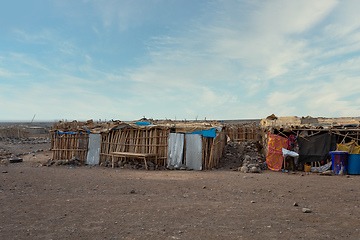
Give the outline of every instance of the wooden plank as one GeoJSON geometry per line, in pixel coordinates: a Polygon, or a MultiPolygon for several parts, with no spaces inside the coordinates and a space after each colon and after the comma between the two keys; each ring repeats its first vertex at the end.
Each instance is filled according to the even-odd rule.
{"type": "Polygon", "coordinates": [[[124,152],[111,152],[110,154],[117,156],[132,157],[155,157],[158,155],[156,154],[144,153],[140,153],[124,152]]]}

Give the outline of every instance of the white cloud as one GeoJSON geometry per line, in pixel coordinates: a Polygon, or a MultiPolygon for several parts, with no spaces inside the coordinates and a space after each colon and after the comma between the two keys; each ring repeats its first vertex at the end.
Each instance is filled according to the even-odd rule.
{"type": "Polygon", "coordinates": [[[25,76],[29,74],[23,73],[18,73],[12,72],[2,68],[0,68],[0,77],[7,78],[12,78],[18,76],[25,76]]]}
{"type": "Polygon", "coordinates": [[[40,69],[49,72],[50,70],[46,65],[46,64],[32,57],[25,54],[17,53],[10,53],[10,55],[8,59],[13,62],[21,63],[29,66],[33,68],[40,69]]]}
{"type": "MultiPolygon", "coordinates": [[[[32,116],[34,109],[45,114],[47,110],[54,116],[84,118],[92,115],[132,119],[143,116],[154,117],[200,118],[258,118],[273,113],[277,115],[329,115],[336,116],[354,114],[358,116],[360,88],[355,84],[359,82],[360,46],[360,18],[357,12],[359,3],[352,1],[319,0],[289,1],[284,0],[266,1],[210,1],[200,14],[187,21],[193,23],[182,27],[164,30],[160,25],[162,35],[142,35],[148,51],[137,55],[137,66],[124,67],[118,59],[123,52],[111,49],[104,42],[104,31],[111,46],[117,45],[114,37],[128,37],[127,32],[135,28],[142,31],[141,26],[154,16],[149,16],[160,11],[155,7],[162,6],[162,1],[111,1],[88,1],[82,5],[96,17],[90,19],[88,29],[97,39],[91,39],[91,45],[75,45],[83,38],[67,37],[59,30],[47,29],[31,32],[15,29],[19,42],[36,45],[45,43],[54,58],[53,63],[44,55],[35,56],[29,53],[16,53],[2,59],[0,67],[0,76],[12,77],[15,71],[6,60],[32,68],[20,67],[35,76],[40,68],[42,84],[31,85],[28,92],[18,101],[9,106],[21,109],[32,116]],[[28,110],[21,106],[20,101],[29,100],[28,110]],[[107,51],[107,55],[95,54],[102,50],[107,51]],[[50,95],[55,88],[58,92],[50,95]],[[52,79],[47,82],[43,79],[52,79]]],[[[72,11],[71,15],[80,26],[82,13],[80,8],[70,9],[71,4],[61,2],[72,11]]],[[[129,60],[133,60],[134,55],[129,55],[129,60]]]]}
{"type": "Polygon", "coordinates": [[[339,2],[335,0],[321,0],[315,1],[309,0],[297,1],[278,0],[274,1],[260,2],[263,3],[253,16],[253,22],[255,23],[255,27],[259,34],[272,35],[297,34],[304,32],[310,29],[328,15],[339,2]]]}

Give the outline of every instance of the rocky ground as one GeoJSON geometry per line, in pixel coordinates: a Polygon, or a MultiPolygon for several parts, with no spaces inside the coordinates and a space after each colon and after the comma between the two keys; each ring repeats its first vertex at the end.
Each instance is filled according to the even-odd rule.
{"type": "MultiPolygon", "coordinates": [[[[220,168],[212,171],[152,171],[94,166],[84,166],[60,164],[47,167],[44,163],[49,162],[51,155],[46,144],[20,144],[19,153],[29,152],[22,156],[24,162],[0,164],[0,239],[360,239],[360,176],[321,176],[317,174],[297,172],[293,174],[265,170],[260,174],[245,173],[237,171],[245,160],[250,164],[258,164],[259,156],[254,153],[254,143],[248,144],[232,144],[228,146],[220,168]],[[233,150],[243,148],[243,153],[233,150]],[[233,160],[225,164],[225,159],[233,160]]],[[[0,148],[11,152],[16,155],[14,144],[2,144],[0,148]]]]}

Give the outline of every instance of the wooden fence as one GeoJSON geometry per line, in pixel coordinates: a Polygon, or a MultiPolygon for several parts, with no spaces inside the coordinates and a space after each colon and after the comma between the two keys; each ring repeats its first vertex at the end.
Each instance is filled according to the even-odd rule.
{"type": "Polygon", "coordinates": [[[202,159],[202,165],[204,170],[209,170],[213,168],[218,166],[219,162],[219,160],[221,157],[225,148],[226,142],[226,136],[225,131],[221,131],[216,138],[207,137],[203,137],[203,142],[202,140],[203,145],[202,150],[203,150],[202,159]]]}
{"type": "Polygon", "coordinates": [[[259,140],[259,131],[260,129],[258,124],[256,123],[250,123],[248,124],[237,124],[227,125],[226,128],[226,133],[232,142],[245,142],[253,140],[259,140]]]}
{"type": "Polygon", "coordinates": [[[151,128],[147,129],[118,129],[102,134],[101,144],[100,151],[100,162],[111,161],[111,152],[121,152],[142,153],[146,153],[157,154],[158,158],[158,164],[161,166],[166,166],[167,152],[168,143],[169,129],[155,128],[151,128]]]}
{"type": "Polygon", "coordinates": [[[22,126],[11,126],[9,127],[0,127],[0,139],[5,138],[28,138],[29,136],[29,134],[28,129],[22,126]]]}
{"type": "Polygon", "coordinates": [[[54,133],[51,136],[51,147],[53,154],[53,160],[64,160],[71,159],[74,157],[78,158],[78,160],[84,164],[86,163],[88,145],[89,133],[66,134],[62,134],[54,133]]]}

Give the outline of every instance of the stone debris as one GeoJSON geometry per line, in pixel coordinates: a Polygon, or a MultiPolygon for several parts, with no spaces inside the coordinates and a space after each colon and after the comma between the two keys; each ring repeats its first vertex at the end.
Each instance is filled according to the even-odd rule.
{"type": "Polygon", "coordinates": [[[311,209],[307,208],[302,208],[302,212],[305,213],[311,213],[312,212],[311,209]]]}
{"type": "Polygon", "coordinates": [[[297,202],[295,202],[294,201],[293,206],[299,206],[297,202]]]}
{"type": "Polygon", "coordinates": [[[17,162],[19,161],[15,159],[21,159],[17,157],[24,156],[29,154],[33,154],[38,152],[42,152],[45,150],[41,149],[36,150],[29,152],[22,153],[16,154],[14,154],[8,150],[2,149],[0,149],[0,158],[2,161],[6,161],[10,163],[17,162]]]}
{"type": "Polygon", "coordinates": [[[81,166],[82,166],[82,164],[79,160],[78,158],[74,157],[72,159],[66,160],[54,160],[50,159],[46,162],[41,165],[43,166],[47,166],[49,167],[53,165],[55,166],[64,165],[81,166]]]}
{"type": "Polygon", "coordinates": [[[187,170],[191,170],[187,167],[185,166],[187,165],[182,164],[181,165],[177,167],[173,166],[169,166],[168,165],[167,170],[184,170],[182,171],[187,170]]]}
{"type": "Polygon", "coordinates": [[[319,174],[321,175],[330,176],[334,175],[334,172],[332,170],[329,170],[325,171],[319,174]]]}
{"type": "Polygon", "coordinates": [[[219,168],[231,169],[236,171],[240,171],[246,173],[250,172],[253,173],[261,173],[262,170],[266,168],[265,162],[265,158],[261,152],[261,146],[259,142],[255,141],[250,141],[248,142],[229,142],[226,146],[223,156],[220,159],[219,168]]]}
{"type": "Polygon", "coordinates": [[[0,138],[0,141],[4,141],[5,142],[8,144],[42,144],[51,143],[51,139],[46,137],[41,137],[37,138],[0,138]]]}
{"type": "Polygon", "coordinates": [[[261,171],[261,169],[259,167],[253,166],[250,170],[251,173],[260,173],[261,171]]]}
{"type": "MultiPolygon", "coordinates": [[[[128,169],[146,169],[145,164],[143,161],[135,160],[128,159],[128,160],[121,162],[122,161],[114,162],[114,166],[115,168],[128,169]]],[[[154,163],[150,161],[147,161],[148,170],[164,170],[165,168],[154,163]]],[[[112,161],[110,160],[106,160],[108,161],[101,162],[100,165],[102,167],[112,167],[112,161]]]]}

